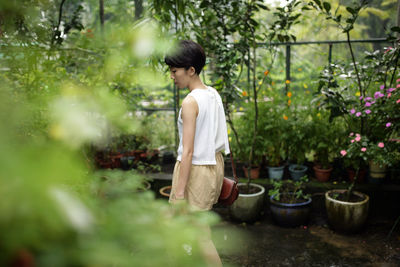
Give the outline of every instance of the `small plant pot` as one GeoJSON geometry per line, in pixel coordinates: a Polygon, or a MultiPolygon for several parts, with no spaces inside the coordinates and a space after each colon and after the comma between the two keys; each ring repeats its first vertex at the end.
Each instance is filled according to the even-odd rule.
{"type": "MultiPolygon", "coordinates": [[[[250,174],[251,179],[258,179],[260,174],[260,166],[254,167],[255,166],[251,167],[250,174]]],[[[248,168],[245,166],[243,166],[243,169],[245,178],[248,178],[248,168]]]]}
{"type": "Polygon", "coordinates": [[[150,190],[151,188],[151,183],[149,181],[145,180],[142,181],[142,186],[136,190],[138,191],[136,192],[145,192],[150,190]]]}
{"type": "Polygon", "coordinates": [[[289,227],[294,227],[306,224],[309,218],[311,207],[312,199],[310,198],[298,203],[284,203],[276,200],[273,198],[277,195],[270,196],[270,207],[273,220],[278,224],[282,226],[289,227]]]}
{"type": "Polygon", "coordinates": [[[134,161],[135,158],[132,156],[125,156],[120,158],[121,166],[121,167],[123,170],[127,170],[132,169],[134,161]]]}
{"type": "Polygon", "coordinates": [[[316,179],[321,182],[327,182],[330,178],[333,169],[332,167],[328,169],[322,169],[317,166],[315,166],[313,167],[316,179]]]}
{"type": "Polygon", "coordinates": [[[370,181],[373,183],[382,183],[384,179],[386,176],[387,170],[387,166],[379,166],[381,165],[374,163],[372,160],[369,164],[369,171],[370,181]]]}
{"type": "MultiPolygon", "coordinates": [[[[357,183],[363,183],[365,179],[366,174],[366,170],[364,169],[360,169],[357,178],[357,183]]],[[[347,171],[348,177],[350,182],[353,182],[355,178],[355,173],[357,172],[353,169],[347,169],[347,171]]]]}
{"type": "Polygon", "coordinates": [[[304,165],[300,165],[294,164],[289,166],[289,170],[291,178],[296,181],[300,180],[301,177],[305,176],[306,173],[308,169],[308,167],[304,165]]]}
{"type": "Polygon", "coordinates": [[[169,198],[170,196],[171,191],[172,187],[171,185],[167,185],[169,186],[165,186],[161,188],[160,188],[159,192],[161,196],[163,196],[165,198],[169,198]]]}
{"type": "Polygon", "coordinates": [[[285,166],[283,165],[284,166],[274,167],[267,166],[268,170],[269,178],[272,179],[277,180],[281,180],[283,176],[284,172],[284,170],[285,166]]]}

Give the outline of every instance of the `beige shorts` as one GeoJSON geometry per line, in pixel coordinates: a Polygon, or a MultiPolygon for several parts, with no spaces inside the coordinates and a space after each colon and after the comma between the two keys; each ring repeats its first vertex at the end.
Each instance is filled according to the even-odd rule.
{"type": "MultiPolygon", "coordinates": [[[[191,165],[190,175],[185,190],[185,198],[189,205],[190,205],[196,210],[203,210],[201,211],[211,210],[212,206],[218,201],[222,186],[224,174],[224,160],[221,152],[216,152],[216,165],[191,165]]],[[[175,189],[179,181],[180,161],[177,161],[174,168],[171,193],[169,201],[172,202],[175,198],[175,189]]]]}

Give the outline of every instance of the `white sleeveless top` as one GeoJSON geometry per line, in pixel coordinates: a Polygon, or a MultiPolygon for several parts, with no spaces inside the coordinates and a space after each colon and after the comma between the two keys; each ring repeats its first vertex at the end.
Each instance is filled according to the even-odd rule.
{"type": "MultiPolygon", "coordinates": [[[[224,110],[221,98],[217,91],[213,87],[208,87],[208,89],[194,89],[187,95],[193,97],[197,102],[199,111],[196,120],[196,125],[194,141],[194,149],[192,159],[192,165],[216,165],[215,153],[224,150],[226,155],[230,153],[226,122],[224,110]]],[[[182,136],[183,122],[181,117],[182,107],[179,112],[178,122],[179,138],[180,141],[177,153],[177,160],[181,162],[182,150],[183,152],[182,136]]]]}

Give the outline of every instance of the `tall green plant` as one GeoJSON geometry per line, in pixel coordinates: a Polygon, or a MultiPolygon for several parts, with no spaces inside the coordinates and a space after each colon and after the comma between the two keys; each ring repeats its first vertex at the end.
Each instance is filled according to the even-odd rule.
{"type": "MultiPolygon", "coordinates": [[[[342,31],[346,34],[349,50],[352,58],[352,62],[354,70],[359,99],[359,105],[364,107],[364,103],[368,86],[374,73],[367,73],[366,78],[363,83],[361,77],[364,68],[359,69],[360,65],[355,58],[350,37],[350,33],[353,29],[356,21],[359,16],[360,11],[367,6],[368,1],[364,0],[359,2],[353,6],[347,6],[346,11],[350,14],[344,23],[341,16],[343,15],[337,13],[339,6],[333,14],[332,12],[330,3],[317,0],[313,1],[309,4],[325,15],[327,19],[334,21],[342,31]]],[[[346,104],[350,103],[343,100],[343,94],[337,90],[331,90],[331,88],[339,88],[338,83],[333,79],[333,72],[331,68],[327,76],[329,81],[320,83],[320,88],[326,85],[327,89],[324,93],[327,97],[331,109],[334,113],[335,116],[353,113],[352,110],[346,110],[346,104]]],[[[398,59],[398,54],[393,56],[391,60],[388,60],[382,63],[388,67],[384,73],[384,88],[386,88],[386,79],[389,68],[393,63],[393,59],[395,59],[394,63],[397,65],[398,59]]],[[[350,185],[347,191],[347,200],[350,199],[360,168],[363,159],[360,156],[359,162],[354,181],[350,185]]],[[[358,131],[362,136],[369,127],[366,124],[365,116],[357,116],[361,118],[358,131]]],[[[394,67],[391,82],[392,83],[397,67],[394,67]]],[[[374,62],[374,72],[376,69],[376,62],[374,62]]],[[[380,72],[381,68],[378,68],[378,73],[380,72]]]]}
{"type": "MultiPolygon", "coordinates": [[[[204,266],[206,262],[197,243],[201,235],[199,230],[209,222],[216,222],[216,217],[210,214],[191,214],[183,207],[171,208],[167,203],[156,200],[151,192],[136,192],[144,177],[131,172],[98,172],[90,165],[86,147],[104,145],[110,131],[116,129],[125,133],[134,133],[138,122],[129,112],[125,102],[110,84],[120,79],[122,71],[130,73],[124,77],[132,84],[145,87],[157,80],[163,79],[163,75],[155,71],[148,63],[149,56],[160,56],[170,46],[154,24],[144,23],[125,26],[119,25],[105,26],[103,35],[86,35],[88,31],[71,30],[70,35],[62,43],[50,50],[50,46],[39,45],[29,41],[16,49],[11,45],[24,43],[17,34],[6,34],[1,38],[0,131],[0,146],[2,150],[0,157],[0,229],[2,236],[0,243],[0,265],[5,266],[24,264],[42,266],[81,266],[85,265],[156,266],[164,264],[172,266],[204,266]],[[110,184],[105,184],[104,180],[111,180],[110,184]]],[[[30,17],[42,13],[36,11],[46,7],[41,5],[44,1],[29,1],[35,13],[20,12],[26,21],[40,21],[40,17],[30,17]]],[[[11,33],[14,29],[2,24],[2,32],[11,33]]],[[[46,43],[51,41],[51,28],[48,28],[46,43]]],[[[35,36],[37,28],[32,27],[30,35],[35,36]]],[[[16,14],[20,9],[10,6],[16,14]]]]}

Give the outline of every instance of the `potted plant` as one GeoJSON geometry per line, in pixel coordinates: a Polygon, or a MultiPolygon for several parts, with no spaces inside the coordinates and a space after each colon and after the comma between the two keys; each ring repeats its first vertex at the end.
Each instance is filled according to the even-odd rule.
{"type": "MultiPolygon", "coordinates": [[[[361,1],[351,7],[347,7],[347,18],[332,13],[329,3],[314,0],[311,5],[325,15],[327,19],[334,21],[347,37],[348,45],[352,60],[352,65],[343,67],[338,64],[332,64],[324,71],[326,75],[320,79],[319,89],[325,96],[324,104],[331,112],[331,121],[336,117],[343,117],[347,122],[347,127],[352,132],[360,133],[354,136],[348,149],[341,150],[342,156],[346,156],[351,147],[361,145],[360,151],[363,153],[359,160],[377,159],[378,154],[382,155],[379,149],[385,148],[391,138],[393,134],[398,136],[399,127],[397,123],[399,119],[398,104],[398,86],[394,87],[393,83],[398,72],[399,49],[398,38],[390,35],[387,38],[395,43],[394,47],[380,51],[376,51],[367,55],[362,63],[357,63],[352,48],[350,37],[350,31],[354,28],[354,24],[361,10],[367,5],[367,1],[361,1]],[[376,88],[376,83],[380,84],[379,89],[376,88]]],[[[354,191],[355,184],[361,164],[359,164],[353,181],[347,189],[329,191],[324,195],[329,224],[336,230],[347,232],[359,231],[364,224],[368,214],[369,204],[369,196],[360,192],[354,191]]],[[[394,35],[398,35],[398,26],[391,29],[394,35]]],[[[386,160],[387,155],[382,157],[386,160]]]]}
{"type": "Polygon", "coordinates": [[[313,160],[314,164],[313,168],[315,176],[317,180],[323,182],[327,182],[330,178],[333,168],[332,164],[333,156],[333,151],[336,146],[337,136],[337,132],[334,123],[329,122],[329,112],[319,109],[321,110],[314,110],[312,113],[312,122],[310,122],[310,132],[314,133],[310,138],[310,149],[313,153],[313,160]]]}
{"type": "Polygon", "coordinates": [[[260,111],[266,115],[261,118],[259,123],[260,133],[265,151],[264,153],[266,158],[269,177],[271,179],[282,179],[284,172],[285,164],[284,160],[287,156],[287,141],[290,134],[288,118],[284,113],[285,108],[274,101],[261,103],[260,106],[260,111]]]}
{"type": "Polygon", "coordinates": [[[269,190],[270,202],[270,209],[274,221],[283,226],[292,227],[303,225],[307,222],[311,208],[311,204],[312,200],[310,194],[306,194],[303,190],[305,189],[305,184],[308,180],[307,176],[302,176],[299,181],[285,180],[273,181],[273,188],[269,190]]]}
{"type": "MultiPolygon", "coordinates": [[[[229,208],[229,214],[234,220],[248,222],[253,222],[259,217],[264,206],[265,188],[262,186],[251,182],[253,178],[258,177],[258,175],[254,176],[254,172],[259,172],[263,151],[259,135],[256,135],[253,143],[253,132],[248,129],[253,129],[255,112],[253,106],[248,106],[245,111],[235,122],[236,127],[235,132],[239,138],[234,138],[230,137],[231,141],[231,148],[235,159],[240,160],[243,164],[243,170],[247,179],[247,183],[238,183],[239,193],[238,199],[229,208]],[[251,170],[246,167],[250,165],[253,166],[251,170]],[[251,160],[248,159],[251,152],[252,154],[251,160]]],[[[233,130],[229,132],[233,135],[233,130]]]]}
{"type": "Polygon", "coordinates": [[[347,171],[350,182],[357,181],[358,183],[363,182],[366,174],[367,160],[366,148],[363,148],[363,145],[366,145],[365,138],[362,141],[361,135],[357,133],[355,135],[352,131],[348,137],[349,140],[347,150],[341,150],[341,156],[343,157],[343,161],[347,171]],[[356,170],[359,170],[356,180],[355,178],[356,170]]]}
{"type": "Polygon", "coordinates": [[[366,158],[368,159],[369,167],[369,174],[372,182],[381,183],[386,176],[387,168],[392,166],[395,163],[398,152],[399,154],[398,146],[397,142],[389,140],[385,142],[377,142],[379,143],[372,142],[368,142],[367,137],[364,137],[365,141],[363,144],[365,147],[366,158]]]}
{"type": "Polygon", "coordinates": [[[309,115],[307,114],[301,114],[298,112],[293,112],[292,118],[289,118],[290,127],[288,139],[288,146],[289,172],[292,179],[296,181],[300,180],[307,172],[308,168],[305,164],[306,158],[306,154],[309,149],[309,122],[304,115],[309,115]]]}
{"type": "Polygon", "coordinates": [[[246,110],[235,122],[235,131],[240,141],[238,142],[236,138],[231,138],[231,148],[233,152],[235,158],[239,163],[237,168],[242,168],[243,174],[247,179],[250,171],[250,178],[255,179],[259,178],[263,153],[264,152],[262,146],[260,135],[255,136],[255,144],[253,150],[252,148],[253,136],[253,132],[248,129],[252,129],[254,121],[254,108],[251,106],[246,106],[246,110]],[[249,156],[252,149],[253,154],[250,165],[249,162],[249,156]],[[251,167],[249,171],[249,166],[251,167]]]}
{"type": "MultiPolygon", "coordinates": [[[[251,94],[242,91],[242,96],[246,97],[245,101],[252,105],[251,111],[255,114],[245,119],[253,121],[251,127],[245,130],[252,133],[251,142],[251,148],[249,153],[247,162],[251,165],[252,161],[257,157],[259,149],[266,149],[262,146],[258,146],[259,136],[264,137],[263,133],[262,124],[259,120],[269,116],[268,112],[264,113],[259,112],[258,101],[258,95],[260,88],[262,88],[265,82],[271,82],[268,77],[270,71],[266,70],[262,72],[257,72],[257,40],[260,38],[265,38],[264,32],[262,36],[256,32],[259,25],[252,22],[256,10],[260,7],[265,8],[260,2],[251,1],[245,3],[246,8],[244,8],[245,12],[244,16],[240,16],[240,23],[246,26],[239,30],[242,39],[238,42],[242,52],[242,58],[248,58],[243,62],[247,64],[248,74],[252,73],[252,78],[247,87],[251,94]],[[260,78],[261,82],[258,82],[260,78]]],[[[265,190],[262,186],[250,183],[250,175],[245,185],[239,185],[239,197],[235,203],[230,207],[231,214],[235,214],[236,218],[240,217],[246,220],[255,220],[261,212],[263,205],[265,190]],[[254,194],[252,190],[258,191],[254,194]],[[243,213],[239,216],[239,212],[243,213]]],[[[294,35],[290,33],[291,26],[296,24],[299,17],[295,6],[292,2],[287,4],[287,8],[281,8],[275,14],[277,19],[273,23],[270,31],[268,35],[269,42],[275,41],[275,38],[288,41],[297,39],[294,35]],[[291,23],[286,22],[288,17],[291,23]],[[281,27],[274,27],[277,25],[281,27]]],[[[270,45],[271,54],[276,53],[275,48],[270,45]]],[[[223,69],[226,69],[226,61],[222,63],[223,69]]],[[[239,139],[236,134],[236,140],[239,144],[239,139]]],[[[218,77],[219,81],[222,78],[218,77]]],[[[228,60],[233,58],[231,56],[228,60]]]]}

